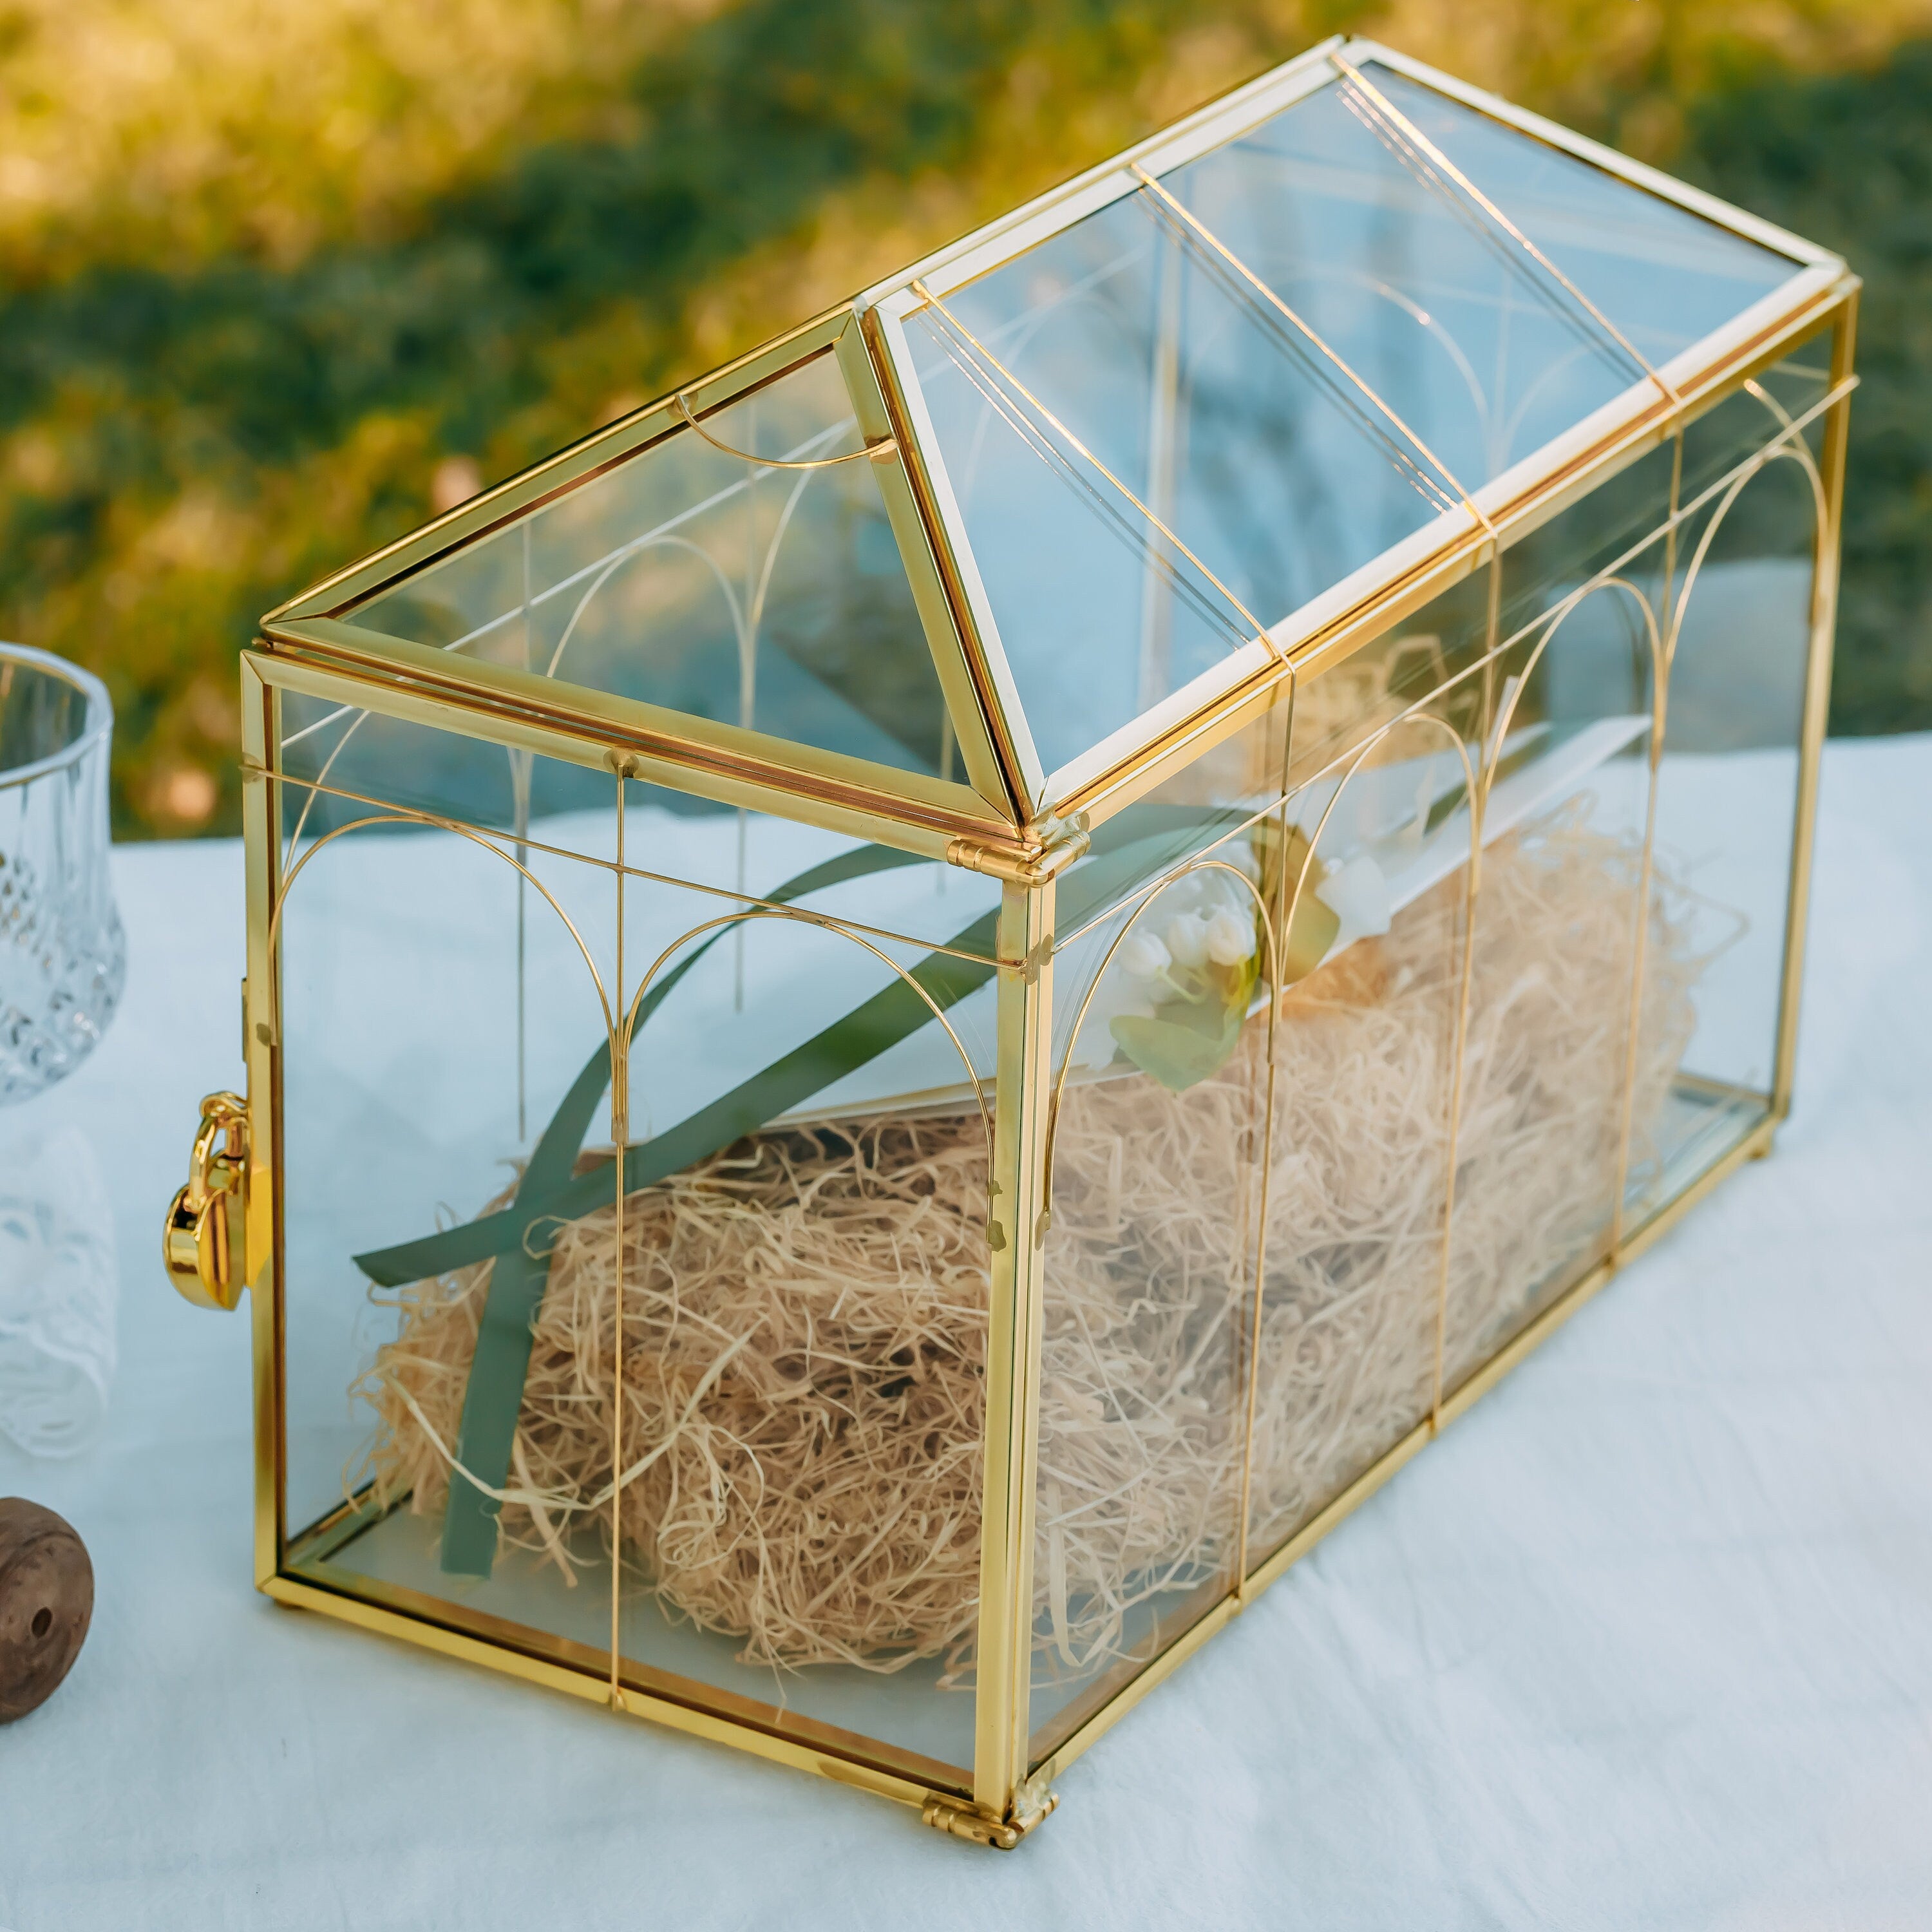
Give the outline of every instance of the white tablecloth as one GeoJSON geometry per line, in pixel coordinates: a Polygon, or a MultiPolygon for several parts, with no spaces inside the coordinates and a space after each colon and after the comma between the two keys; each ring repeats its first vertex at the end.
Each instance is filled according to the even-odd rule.
{"type": "Polygon", "coordinates": [[[104,1048],[70,1084],[0,1120],[0,1142],[75,1122],[90,1134],[116,1196],[124,1276],[120,1376],[104,1439],[72,1464],[32,1463],[0,1446],[0,1485],[62,1511],[88,1541],[98,1580],[94,1632],[67,1685],[35,1714],[0,1731],[0,1926],[14,1932],[656,1926],[1398,1927],[1925,1927],[1932,1922],[1932,739],[1833,745],[1828,752],[1797,1110],[1771,1160],[1742,1172],[1062,1778],[1060,1813],[1010,1857],[941,1839],[899,1808],[272,1604],[250,1589],[248,1323],[194,1313],[165,1287],[156,1258],[160,1212],[181,1172],[199,1096],[237,1078],[241,867],[228,844],[127,848],[116,860],[132,958],[127,1001],[104,1048]]]}

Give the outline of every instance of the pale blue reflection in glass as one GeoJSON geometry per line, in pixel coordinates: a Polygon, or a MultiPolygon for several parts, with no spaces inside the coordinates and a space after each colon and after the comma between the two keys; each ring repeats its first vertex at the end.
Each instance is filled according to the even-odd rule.
{"type": "Polygon", "coordinates": [[[1048,771],[1085,752],[1332,585],[1458,503],[1454,484],[1421,457],[1382,410],[1157,194],[1144,190],[1102,210],[912,319],[909,330],[918,374],[1026,718],[1048,771]]]}
{"type": "MultiPolygon", "coordinates": [[[[350,614],[359,626],[474,658],[897,768],[950,777],[955,759],[936,671],[871,463],[860,460],[807,470],[774,468],[729,453],[686,428],[364,602],[350,614]]],[[[706,430],[734,449],[790,464],[841,457],[863,448],[843,379],[828,352],[705,420],[706,430]]]]}
{"type": "Polygon", "coordinates": [[[1798,272],[1802,264],[1682,206],[1374,63],[1363,70],[1370,85],[1507,218],[1654,369],[1718,329],[1798,272]]]}
{"type": "Polygon", "coordinates": [[[1166,184],[1378,394],[1466,490],[1478,488],[1642,379],[1642,368],[1526,251],[1439,170],[1429,178],[1427,158],[1352,88],[1337,82],[1299,102],[1251,134],[1174,172],[1166,184]]]}

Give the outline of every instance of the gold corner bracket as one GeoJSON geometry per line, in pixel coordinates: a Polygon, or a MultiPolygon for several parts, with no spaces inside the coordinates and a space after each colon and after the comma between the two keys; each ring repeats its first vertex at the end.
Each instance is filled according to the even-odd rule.
{"type": "Polygon", "coordinates": [[[971,1807],[937,1795],[928,1798],[920,1812],[924,1824],[962,1840],[995,1849],[1010,1850],[1058,1808],[1058,1795],[1048,1792],[1040,1795],[1030,1809],[1016,1809],[1012,1816],[1004,1819],[993,1818],[971,1807]]]}
{"type": "Polygon", "coordinates": [[[164,1233],[164,1262],[169,1278],[184,1299],[200,1307],[230,1312],[238,1305],[242,1290],[247,1126],[247,1103],[232,1091],[206,1096],[190,1156],[189,1180],[176,1195],[167,1212],[164,1233]]]}
{"type": "Polygon", "coordinates": [[[1090,836],[1085,815],[1076,813],[1065,819],[1052,820],[1022,837],[1024,842],[1012,844],[958,836],[950,841],[946,852],[946,862],[956,866],[996,877],[1006,882],[1029,887],[1042,885],[1056,877],[1088,850],[1090,836]]]}

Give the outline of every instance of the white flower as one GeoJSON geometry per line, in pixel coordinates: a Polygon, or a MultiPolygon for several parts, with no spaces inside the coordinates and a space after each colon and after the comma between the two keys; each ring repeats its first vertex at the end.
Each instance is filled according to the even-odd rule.
{"type": "Polygon", "coordinates": [[[1390,928],[1392,910],[1387,880],[1374,859],[1364,853],[1333,872],[1316,890],[1316,896],[1339,916],[1340,928],[1330,949],[1331,954],[1342,950],[1360,938],[1384,934],[1390,928]]]}
{"type": "Polygon", "coordinates": [[[1156,934],[1142,929],[1130,934],[1120,948],[1120,962],[1126,972],[1137,978],[1150,980],[1158,979],[1172,963],[1168,951],[1156,934]]]}
{"type": "Polygon", "coordinates": [[[1253,919],[1244,917],[1237,911],[1225,908],[1216,912],[1208,924],[1207,940],[1209,956],[1216,964],[1225,967],[1236,966],[1251,957],[1256,949],[1256,937],[1253,919]]]}
{"type": "Polygon", "coordinates": [[[1184,912],[1177,914],[1168,925],[1165,934],[1167,948],[1174,961],[1184,968],[1198,968],[1205,964],[1209,956],[1209,923],[1196,912],[1184,912]]]}

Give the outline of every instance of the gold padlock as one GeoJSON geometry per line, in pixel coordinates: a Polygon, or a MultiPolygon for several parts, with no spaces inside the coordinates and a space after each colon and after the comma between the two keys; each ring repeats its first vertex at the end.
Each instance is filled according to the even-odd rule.
{"type": "Polygon", "coordinates": [[[238,1095],[224,1091],[208,1096],[202,1102],[201,1120],[190,1156],[189,1182],[176,1194],[166,1216],[164,1234],[164,1260],[169,1278],[183,1298],[196,1306],[228,1311],[238,1306],[243,1284],[243,1192],[246,1151],[246,1103],[238,1095]]]}

